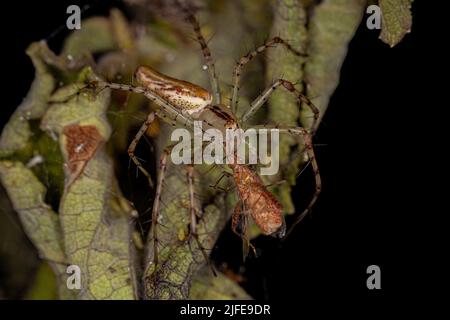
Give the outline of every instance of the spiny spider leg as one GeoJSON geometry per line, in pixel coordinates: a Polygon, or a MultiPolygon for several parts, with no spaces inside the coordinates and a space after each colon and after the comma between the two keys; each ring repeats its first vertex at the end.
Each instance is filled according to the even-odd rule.
{"type": "Polygon", "coordinates": [[[209,48],[204,37],[201,32],[200,26],[196,18],[186,4],[181,2],[177,0],[178,4],[183,11],[188,21],[192,26],[197,38],[197,40],[200,45],[205,62],[207,67],[211,88],[214,98],[216,104],[221,104],[221,96],[218,78],[215,71],[215,67],[211,53],[209,48]]]}
{"type": "Polygon", "coordinates": [[[240,84],[241,71],[244,65],[248,63],[259,54],[263,53],[267,49],[273,46],[281,44],[287,49],[293,53],[298,56],[303,56],[303,54],[296,50],[286,41],[279,37],[274,37],[257,48],[249,52],[241,58],[236,64],[233,74],[233,88],[231,104],[231,108],[234,114],[237,110],[238,100],[239,82],[240,84]]]}
{"type": "Polygon", "coordinates": [[[283,86],[289,92],[295,95],[299,103],[299,104],[304,103],[309,107],[313,114],[313,121],[310,127],[310,131],[313,136],[317,128],[320,112],[318,108],[313,104],[311,100],[304,95],[289,81],[282,79],[278,79],[252,102],[249,109],[246,111],[242,117],[242,122],[247,122],[250,117],[255,114],[258,109],[267,101],[270,96],[279,86],[283,86]]]}
{"type": "MultiPolygon", "coordinates": [[[[140,94],[144,95],[160,107],[162,111],[157,112],[159,117],[167,121],[167,117],[175,122],[182,123],[188,126],[193,126],[192,120],[188,117],[184,115],[174,106],[151,91],[147,88],[122,84],[107,82],[96,79],[89,84],[89,85],[102,90],[107,88],[140,94]]],[[[149,173],[142,165],[138,158],[134,153],[138,143],[145,133],[148,128],[155,119],[155,113],[152,112],[148,115],[146,120],[142,125],[138,132],[133,139],[128,149],[128,153],[130,157],[136,165],[139,170],[147,177],[150,187],[153,188],[153,182],[149,173]]]]}
{"type": "MultiPolygon", "coordinates": [[[[160,207],[162,191],[164,181],[167,168],[167,159],[175,144],[173,144],[165,148],[160,158],[158,178],[155,197],[152,210],[152,224],[151,228],[152,232],[153,248],[153,262],[157,267],[158,263],[158,237],[157,230],[158,218],[160,207]]],[[[188,166],[187,171],[187,180],[189,189],[190,211],[190,234],[195,240],[205,260],[211,268],[213,274],[217,275],[204,249],[199,240],[197,232],[197,218],[195,200],[193,173],[193,166],[188,166]]]]}
{"type": "Polygon", "coordinates": [[[89,86],[96,88],[100,88],[102,90],[106,88],[111,88],[109,89],[131,92],[138,94],[143,94],[147,98],[153,102],[163,110],[165,114],[166,114],[178,123],[183,124],[189,127],[193,127],[193,122],[191,118],[184,114],[176,107],[169,102],[165,100],[158,95],[147,88],[139,86],[134,86],[123,84],[109,82],[96,79],[90,82],[89,86]]]}
{"type": "Polygon", "coordinates": [[[162,190],[163,183],[167,167],[167,159],[173,146],[168,146],[163,152],[160,158],[159,170],[158,174],[158,178],[155,197],[153,204],[152,211],[152,221],[151,219],[152,227],[151,225],[153,244],[153,262],[155,265],[155,269],[158,264],[158,247],[157,230],[156,225],[157,227],[157,222],[160,206],[162,190]]]}
{"type": "Polygon", "coordinates": [[[286,234],[286,239],[298,223],[302,221],[305,216],[309,213],[317,200],[321,191],[322,186],[320,173],[313,148],[312,137],[310,133],[305,129],[301,127],[285,126],[273,126],[255,126],[255,128],[278,129],[282,133],[287,133],[299,136],[303,138],[305,145],[306,151],[314,173],[315,181],[315,191],[311,200],[307,207],[304,210],[296,219],[286,234]]]}
{"type": "Polygon", "coordinates": [[[128,154],[137,167],[147,178],[149,182],[150,187],[153,188],[153,182],[151,178],[151,176],[148,172],[142,165],[138,158],[135,155],[135,150],[138,143],[145,133],[151,124],[155,119],[155,114],[156,113],[152,112],[147,117],[146,121],[144,122],[132,141],[128,148],[128,154]]]}
{"type": "Polygon", "coordinates": [[[197,231],[197,220],[196,205],[194,187],[194,167],[191,165],[187,165],[187,179],[189,191],[190,209],[190,236],[194,237],[199,248],[204,258],[211,270],[215,277],[217,275],[212,264],[206,252],[199,239],[197,231]]]}

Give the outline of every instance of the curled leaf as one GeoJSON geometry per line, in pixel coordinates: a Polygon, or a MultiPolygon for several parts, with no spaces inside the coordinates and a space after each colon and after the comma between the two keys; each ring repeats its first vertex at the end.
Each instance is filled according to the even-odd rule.
{"type": "Polygon", "coordinates": [[[134,279],[130,243],[131,236],[127,213],[119,206],[112,205],[117,197],[121,197],[114,180],[112,163],[103,146],[103,142],[108,139],[111,131],[105,115],[109,100],[109,91],[105,90],[94,97],[91,92],[78,95],[71,94],[78,84],[74,84],[59,89],[50,100],[55,101],[44,116],[41,126],[48,131],[58,135],[67,170],[65,188],[61,201],[59,213],[63,232],[65,251],[70,262],[79,266],[82,272],[82,288],[77,297],[84,299],[136,299],[136,286],[132,279],[134,279]],[[68,96],[63,100],[64,93],[68,96]]]}
{"type": "Polygon", "coordinates": [[[49,55],[49,50],[44,41],[36,42],[30,45],[27,50],[27,54],[31,59],[35,68],[35,78],[32,84],[29,92],[24,100],[18,107],[4,128],[0,140],[0,155],[6,156],[25,148],[32,134],[28,120],[33,119],[37,119],[41,117],[47,108],[47,101],[55,85],[55,80],[51,73],[45,60],[49,55]]]}

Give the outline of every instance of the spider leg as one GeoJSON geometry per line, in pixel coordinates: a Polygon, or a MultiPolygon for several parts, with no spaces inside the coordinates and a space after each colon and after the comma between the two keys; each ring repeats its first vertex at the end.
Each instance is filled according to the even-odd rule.
{"type": "Polygon", "coordinates": [[[196,241],[197,245],[201,252],[204,258],[211,270],[215,277],[217,275],[212,264],[206,252],[199,239],[197,231],[197,213],[195,197],[194,186],[194,167],[191,165],[187,165],[187,179],[189,191],[190,220],[190,236],[194,237],[196,241]]]}
{"type": "Polygon", "coordinates": [[[162,190],[163,184],[165,177],[167,166],[167,159],[173,146],[170,146],[165,149],[161,155],[160,160],[159,167],[158,178],[155,197],[153,204],[152,211],[151,226],[152,234],[151,234],[153,241],[153,263],[155,264],[155,268],[158,264],[158,245],[157,230],[158,216],[160,207],[162,190]]]}
{"type": "Polygon", "coordinates": [[[201,32],[200,26],[197,19],[192,12],[185,3],[181,3],[180,1],[176,1],[185,14],[187,21],[191,24],[196,35],[197,40],[200,45],[205,62],[207,68],[212,92],[213,92],[215,103],[220,104],[221,102],[221,96],[218,78],[215,71],[215,67],[211,53],[211,52],[204,37],[201,32]]]}
{"type": "Polygon", "coordinates": [[[143,87],[109,82],[96,79],[93,79],[89,84],[90,87],[94,87],[96,89],[104,90],[105,88],[109,88],[113,90],[117,90],[136,93],[137,94],[142,94],[148,99],[155,103],[165,115],[164,118],[168,117],[174,121],[178,123],[189,127],[193,127],[193,122],[191,118],[184,114],[176,107],[153,92],[147,88],[143,87]]]}
{"type": "Polygon", "coordinates": [[[128,154],[137,167],[147,178],[149,182],[150,187],[154,188],[153,187],[153,182],[151,178],[151,176],[148,172],[142,165],[138,158],[135,155],[135,150],[137,145],[151,124],[155,119],[155,113],[151,112],[147,117],[146,121],[144,122],[132,141],[128,148],[128,154]]]}
{"type": "Polygon", "coordinates": [[[242,56],[235,66],[233,74],[233,90],[232,94],[231,107],[234,114],[237,110],[238,100],[238,95],[241,72],[242,68],[254,58],[259,54],[263,53],[266,49],[280,44],[293,53],[298,56],[302,56],[303,54],[296,50],[286,41],[279,37],[274,37],[252,51],[249,51],[246,55],[242,56]]]}
{"type": "Polygon", "coordinates": [[[251,103],[250,108],[246,111],[242,117],[242,121],[245,122],[253,115],[254,115],[259,108],[267,101],[270,96],[278,87],[282,86],[296,97],[299,104],[305,103],[311,111],[313,115],[313,121],[310,127],[310,131],[313,136],[317,128],[319,119],[320,113],[319,109],[314,105],[310,99],[303,94],[297,89],[294,86],[291,82],[283,79],[278,79],[269,87],[265,90],[251,103]]]}
{"type": "Polygon", "coordinates": [[[291,134],[302,137],[304,141],[307,155],[311,164],[315,179],[315,191],[311,200],[308,205],[300,215],[295,219],[293,224],[289,229],[285,237],[288,237],[297,224],[301,222],[305,216],[309,213],[316,202],[321,192],[322,185],[321,178],[313,147],[312,139],[312,135],[305,129],[301,127],[287,126],[255,126],[255,129],[265,128],[266,129],[276,129],[280,131],[278,132],[291,134]]]}

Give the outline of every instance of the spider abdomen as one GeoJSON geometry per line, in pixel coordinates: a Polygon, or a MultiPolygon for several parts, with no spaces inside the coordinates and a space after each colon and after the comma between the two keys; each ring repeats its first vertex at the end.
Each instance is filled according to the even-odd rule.
{"type": "Polygon", "coordinates": [[[199,112],[212,102],[212,96],[207,90],[199,86],[186,81],[173,78],[163,74],[147,66],[141,66],[136,71],[135,76],[139,83],[176,107],[182,111],[190,115],[199,112]]]}

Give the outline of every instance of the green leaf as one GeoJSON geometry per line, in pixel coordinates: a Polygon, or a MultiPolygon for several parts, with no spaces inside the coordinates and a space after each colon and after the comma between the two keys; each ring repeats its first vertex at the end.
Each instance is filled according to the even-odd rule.
{"type": "MultiPolygon", "coordinates": [[[[306,11],[301,1],[294,0],[281,0],[275,8],[275,13],[271,33],[287,40],[292,47],[300,52],[305,52],[307,44],[307,31],[306,27],[307,17],[306,11]]],[[[267,52],[268,60],[266,76],[267,86],[279,77],[297,84],[297,89],[302,90],[302,83],[304,79],[304,75],[303,66],[305,62],[305,58],[294,55],[280,46],[272,49],[267,52]]],[[[271,96],[269,100],[269,112],[268,117],[273,123],[283,125],[298,126],[300,113],[296,98],[290,93],[282,89],[278,89],[271,96]]],[[[287,179],[289,182],[274,188],[274,192],[282,204],[286,213],[293,213],[295,210],[291,197],[291,188],[295,183],[296,174],[284,175],[280,171],[280,174],[270,177],[270,183],[287,179]]],[[[300,159],[295,160],[291,159],[292,148],[296,147],[298,143],[291,135],[280,135],[279,151],[280,167],[283,170],[288,167],[297,169],[300,163],[300,159]]]]}
{"type": "Polygon", "coordinates": [[[31,59],[35,68],[35,78],[25,99],[18,107],[4,128],[0,140],[0,156],[7,156],[26,147],[32,133],[29,125],[28,120],[41,118],[47,107],[47,101],[55,86],[55,80],[51,74],[45,60],[46,57],[50,57],[51,53],[44,41],[36,42],[30,45],[27,50],[27,54],[31,59]]]}
{"type": "Polygon", "coordinates": [[[60,145],[66,164],[66,176],[64,193],[61,200],[59,212],[64,239],[65,251],[71,264],[78,265],[81,269],[82,290],[78,294],[79,299],[136,299],[133,262],[130,242],[129,209],[114,204],[120,202],[121,195],[116,186],[112,162],[105,150],[104,144],[109,138],[111,130],[106,119],[106,112],[109,102],[110,90],[104,90],[94,97],[90,91],[73,96],[73,91],[79,88],[77,83],[60,88],[51,98],[52,101],[62,101],[53,103],[43,118],[41,126],[46,130],[59,136],[60,145]],[[62,99],[66,95],[66,100],[62,99]]]}
{"type": "Polygon", "coordinates": [[[45,263],[41,263],[36,273],[34,281],[31,287],[28,291],[25,297],[26,300],[57,300],[56,281],[55,275],[49,264],[45,263]]]}
{"type": "Polygon", "coordinates": [[[114,35],[111,24],[109,19],[105,17],[94,17],[82,21],[82,28],[71,33],[65,40],[63,48],[63,55],[72,57],[70,58],[78,59],[84,56],[117,48],[114,37],[114,35]]]}
{"type": "MultiPolygon", "coordinates": [[[[63,160],[59,165],[65,172],[63,192],[60,200],[58,214],[44,201],[47,190],[35,175],[32,170],[19,161],[4,160],[0,162],[0,178],[28,235],[38,250],[41,258],[49,261],[58,279],[59,297],[63,299],[77,298],[84,299],[135,299],[137,295],[133,247],[129,245],[132,231],[129,222],[131,207],[123,199],[114,176],[112,161],[105,151],[105,145],[112,132],[106,118],[106,112],[110,99],[110,90],[104,90],[97,94],[85,90],[81,93],[82,82],[93,72],[88,68],[80,71],[78,82],[61,87],[51,96],[39,103],[39,97],[34,96],[30,103],[30,114],[42,117],[40,126],[49,136],[58,140],[60,152],[52,151],[51,141],[41,138],[30,140],[32,136],[41,136],[42,132],[31,133],[31,126],[24,126],[17,128],[19,134],[25,132],[25,144],[32,142],[35,150],[42,149],[39,155],[44,163],[59,159],[58,154],[62,154],[63,160]],[[66,288],[66,266],[72,264],[78,265],[81,270],[82,289],[73,291],[66,288]],[[46,140],[49,147],[41,146],[46,140]]],[[[8,143],[17,138],[5,133],[2,137],[8,143]]],[[[54,177],[64,178],[55,172],[54,177]]]]}
{"type": "MultiPolygon", "coordinates": [[[[347,52],[348,43],[352,38],[362,18],[366,1],[362,0],[324,0],[313,8],[308,18],[300,1],[282,0],[277,8],[278,13],[274,20],[273,33],[279,33],[281,37],[289,40],[293,47],[307,53],[307,58],[292,57],[288,52],[280,50],[274,53],[270,52],[267,76],[268,81],[281,75],[288,80],[301,84],[303,80],[307,88],[302,88],[298,84],[298,89],[308,96],[320,111],[321,120],[328,106],[329,100],[339,82],[339,72],[347,52]],[[305,23],[309,21],[307,30],[305,23]]],[[[275,193],[283,204],[285,213],[291,213],[295,211],[291,197],[291,186],[295,184],[301,168],[308,160],[305,153],[298,153],[305,149],[291,137],[285,137],[280,136],[280,166],[284,170],[283,179],[288,182],[275,188],[275,193]]],[[[278,90],[270,100],[270,112],[269,117],[273,122],[285,125],[301,125],[306,128],[310,128],[313,119],[311,110],[304,105],[300,110],[294,97],[286,91],[278,90]]],[[[272,182],[280,181],[281,177],[277,176],[272,182]]]]}
{"type": "Polygon", "coordinates": [[[380,0],[379,4],[382,12],[382,30],[379,38],[384,42],[393,47],[401,41],[405,35],[411,31],[412,21],[411,8],[412,0],[380,0]]]}
{"type": "Polygon", "coordinates": [[[67,290],[64,275],[66,270],[67,258],[64,252],[62,232],[58,216],[44,201],[45,194],[46,190],[44,186],[34,175],[31,170],[27,168],[20,162],[0,161],[0,178],[2,183],[6,190],[15,210],[18,214],[24,228],[33,243],[37,248],[41,258],[49,261],[58,279],[59,294],[61,298],[68,298],[73,294],[67,290]]]}
{"type": "MultiPolygon", "coordinates": [[[[339,84],[340,70],[347,53],[349,42],[353,37],[360,23],[364,13],[365,7],[365,0],[326,0],[319,4],[315,9],[309,25],[309,40],[308,53],[310,56],[307,61],[305,67],[305,76],[307,80],[307,95],[320,111],[320,120],[323,117],[327,109],[330,98],[339,84]]],[[[302,106],[301,121],[307,128],[310,125],[313,119],[311,110],[305,106],[302,106]]]]}

